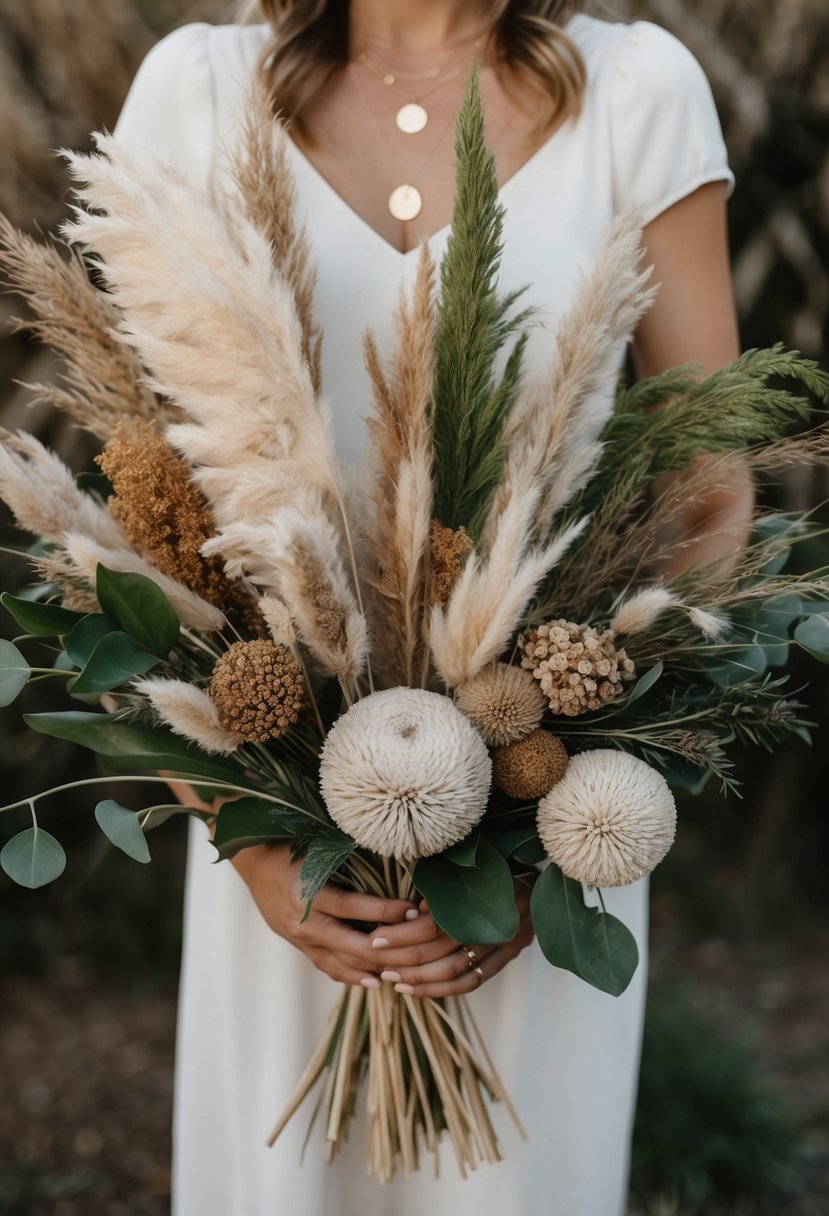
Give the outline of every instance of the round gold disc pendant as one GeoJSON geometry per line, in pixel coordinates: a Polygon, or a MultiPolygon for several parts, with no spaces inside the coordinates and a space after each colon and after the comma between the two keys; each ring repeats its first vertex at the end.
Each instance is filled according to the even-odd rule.
{"type": "Polygon", "coordinates": [[[403,105],[397,112],[395,116],[395,124],[401,132],[409,134],[417,133],[423,130],[428,122],[428,113],[422,105],[412,102],[403,105]]]}
{"type": "Polygon", "coordinates": [[[391,214],[396,220],[407,221],[414,219],[420,212],[422,208],[422,197],[416,188],[408,184],[403,184],[394,189],[388,199],[388,207],[391,214]]]}

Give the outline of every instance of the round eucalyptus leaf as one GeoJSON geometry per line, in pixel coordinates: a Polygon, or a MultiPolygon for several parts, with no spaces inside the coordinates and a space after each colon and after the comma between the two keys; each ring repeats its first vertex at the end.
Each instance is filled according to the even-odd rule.
{"type": "Polygon", "coordinates": [[[0,639],[0,707],[11,704],[28,681],[31,673],[29,665],[25,658],[13,643],[4,639],[0,639]]]}
{"type": "Polygon", "coordinates": [[[0,867],[16,884],[32,889],[43,886],[58,878],[65,868],[66,858],[63,848],[53,836],[36,825],[13,836],[0,852],[0,867]]]}
{"type": "Polygon", "coordinates": [[[110,842],[136,861],[145,863],[150,861],[150,852],[136,813],[123,807],[113,800],[109,799],[98,803],[95,809],[95,818],[102,831],[110,842]]]}

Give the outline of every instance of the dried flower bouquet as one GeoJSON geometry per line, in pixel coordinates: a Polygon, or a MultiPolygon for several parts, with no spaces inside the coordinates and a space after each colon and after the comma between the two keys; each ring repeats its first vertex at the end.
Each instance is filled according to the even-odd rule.
{"type": "MultiPolygon", "coordinates": [[[[31,678],[62,680],[80,708],[25,716],[30,727],[99,752],[107,773],[148,786],[168,770],[224,802],[214,819],[214,844],[223,859],[253,842],[288,840],[302,861],[303,894],[309,905],[326,880],[378,894],[424,896],[438,925],[465,944],[507,941],[517,932],[516,881],[532,881],[532,924],[545,957],[611,995],[624,991],[638,963],[635,938],[601,903],[601,890],[648,875],[672,845],[676,820],[672,786],[696,786],[713,774],[733,786],[724,746],[733,740],[766,746],[808,730],[779,673],[793,641],[828,662],[827,572],[785,572],[788,551],[817,530],[811,520],[758,513],[752,543],[734,559],[691,570],[671,582],[653,578],[653,561],[671,547],[665,531],[740,458],[758,473],[828,458],[829,428],[801,426],[829,395],[829,376],[792,350],[751,350],[709,377],[692,364],[631,385],[617,379],[618,355],[652,298],[635,212],[614,221],[551,344],[549,373],[532,379],[521,372],[530,313],[497,293],[502,213],[474,75],[457,122],[457,193],[449,243],[438,272],[424,246],[413,287],[395,313],[396,350],[386,365],[370,332],[363,351],[374,389],[370,475],[359,493],[349,490],[334,450],[322,390],[309,235],[297,226],[283,130],[257,95],[223,187],[206,194],[150,155],[134,156],[101,135],[96,156],[68,155],[80,204],[64,235],[94,259],[107,292],[92,287],[83,264],[2,225],[0,244],[8,282],[31,302],[34,332],[65,357],[65,383],[36,390],[101,440],[100,473],[75,476],[30,434],[2,436],[0,494],[40,545],[30,554],[40,581],[4,602],[38,664],[33,667],[14,642],[0,642],[0,701],[8,705],[31,678]],[[705,474],[654,500],[653,482],[704,454],[705,474]],[[585,902],[585,887],[599,888],[599,907],[585,902]],[[495,356],[512,343],[500,376],[495,356]],[[107,693],[114,712],[94,708],[107,693]]],[[[473,1020],[474,999],[418,1000],[386,988],[346,987],[271,1142],[319,1079],[328,1159],[341,1149],[367,1068],[369,1170],[382,1179],[413,1170],[447,1133],[461,1172],[501,1156],[487,1101],[510,1102],[473,1020]]],[[[2,810],[30,807],[33,823],[5,844],[0,863],[13,880],[36,887],[59,876],[65,861],[60,844],[36,825],[35,804],[49,790],[2,810]]],[[[144,831],[182,808],[163,801],[135,813],[106,798],[94,811],[103,833],[136,860],[150,859],[144,831]]]]}

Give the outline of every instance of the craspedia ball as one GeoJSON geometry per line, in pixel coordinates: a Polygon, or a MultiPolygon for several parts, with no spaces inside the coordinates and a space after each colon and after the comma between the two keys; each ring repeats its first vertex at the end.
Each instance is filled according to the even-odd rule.
{"type": "Polygon", "coordinates": [[[564,776],[539,803],[537,818],[538,833],[546,852],[566,876],[596,887],[612,887],[630,884],[649,874],[667,853],[675,837],[676,809],[672,792],[660,773],[640,758],[615,750],[595,749],[572,757],[564,776]]]}
{"type": "Polygon", "coordinates": [[[448,697],[424,690],[399,687],[378,692],[356,702],[330,729],[321,752],[320,787],[327,807],[335,823],[363,847],[381,855],[404,860],[435,854],[462,840],[481,819],[486,808],[491,780],[491,762],[484,741],[448,697]]]}
{"type": "Polygon", "coordinates": [[[219,711],[220,723],[224,729],[235,733],[246,741],[263,742],[282,736],[298,719],[305,702],[305,685],[301,669],[289,649],[264,639],[233,643],[215,664],[208,693],[219,711]]]}
{"type": "Polygon", "coordinates": [[[493,751],[493,776],[496,785],[511,798],[526,800],[533,800],[547,793],[564,776],[568,763],[568,755],[564,746],[559,739],[548,731],[536,729],[521,739],[493,751]]]}
{"type": "Polygon", "coordinates": [[[471,679],[458,687],[455,692],[455,703],[476,728],[489,746],[500,747],[522,738],[539,726],[546,704],[544,693],[531,672],[509,664],[497,662],[487,666],[471,679]]]}

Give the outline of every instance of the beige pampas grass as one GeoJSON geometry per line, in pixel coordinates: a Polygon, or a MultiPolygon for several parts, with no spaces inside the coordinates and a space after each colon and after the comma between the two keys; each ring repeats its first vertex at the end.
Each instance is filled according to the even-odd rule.
{"type": "Polygon", "coordinates": [[[158,715],[175,733],[198,745],[205,752],[226,755],[234,751],[242,741],[240,736],[222,726],[218,709],[206,692],[184,681],[157,678],[139,680],[134,683],[136,691],[147,698],[158,715]]]}
{"type": "Polygon", "coordinates": [[[314,393],[319,394],[321,390],[320,354],[322,334],[313,317],[313,297],[317,274],[305,226],[298,227],[295,219],[296,193],[294,178],[288,159],[288,137],[282,123],[274,117],[270,96],[262,80],[258,78],[243,107],[241,145],[231,158],[231,172],[250,220],[270,241],[274,263],[293,295],[302,336],[302,350],[310,371],[314,393]]]}
{"type": "Polygon", "coordinates": [[[84,577],[91,587],[95,586],[97,566],[101,564],[108,569],[118,572],[141,574],[155,582],[170,602],[183,627],[200,632],[212,632],[222,629],[226,619],[221,611],[181,584],[163,574],[126,546],[110,547],[100,544],[90,537],[69,531],[61,539],[62,546],[80,576],[84,577]]]}
{"type": "Polygon", "coordinates": [[[365,849],[403,861],[438,853],[464,838],[481,819],[486,808],[491,781],[491,763],[483,740],[448,697],[420,689],[392,688],[361,699],[336,722],[327,737],[321,755],[320,788],[333,820],[365,849]]]}
{"type": "Polygon", "coordinates": [[[546,547],[527,549],[534,518],[532,497],[524,501],[517,498],[508,503],[486,560],[471,554],[446,605],[433,607],[430,624],[430,646],[436,671],[447,687],[454,688],[470,680],[489,663],[499,658],[520,626],[528,603],[542,579],[548,574],[586,524],[587,516],[573,524],[546,547]]]}
{"type": "Polygon", "coordinates": [[[80,257],[65,258],[54,245],[38,242],[15,228],[0,214],[0,264],[7,286],[24,297],[35,316],[31,319],[15,319],[15,328],[28,330],[63,357],[65,386],[44,384],[30,386],[39,402],[46,402],[68,413],[82,426],[103,441],[110,437],[119,419],[126,416],[170,420],[176,413],[168,404],[159,401],[143,381],[144,371],[134,350],[116,336],[120,316],[111,299],[90,282],[80,257]]]}
{"type": "Polygon", "coordinates": [[[221,535],[204,546],[203,553],[222,552],[231,576],[243,569],[267,594],[275,594],[284,604],[295,626],[298,638],[311,652],[327,673],[338,678],[347,689],[365,670],[368,654],[368,636],[365,618],[360,610],[339,554],[338,537],[329,519],[319,505],[308,500],[302,509],[286,508],[255,524],[242,522],[226,527],[221,535]]]}
{"type": "Polygon", "coordinates": [[[549,856],[566,876],[595,887],[613,887],[635,882],[651,872],[661,862],[673,843],[676,824],[676,810],[673,796],[664,777],[644,761],[621,751],[600,749],[583,752],[571,758],[563,776],[539,803],[537,818],[538,834],[549,856]]]}
{"type": "Polygon", "coordinates": [[[74,529],[105,545],[123,546],[125,539],[120,527],[99,500],[79,489],[70,469],[32,435],[25,432],[12,435],[8,432],[0,432],[0,495],[12,511],[19,527],[35,536],[57,544],[67,529],[74,529]]]}
{"type": "Polygon", "coordinates": [[[428,574],[432,495],[432,446],[428,413],[432,388],[436,318],[434,262],[426,245],[422,246],[410,300],[402,292],[394,318],[397,346],[388,374],[383,368],[372,333],[366,333],[364,344],[366,364],[374,389],[374,414],[369,420],[370,506],[363,525],[366,552],[374,559],[366,579],[372,589],[375,620],[374,645],[384,677],[391,683],[418,684],[424,671],[425,618],[428,607],[428,574]]]}
{"type": "Polygon", "coordinates": [[[485,542],[490,549],[494,543],[510,502],[537,493],[534,533],[536,540],[546,541],[557,514],[586,483],[601,454],[600,431],[613,410],[619,347],[629,340],[638,321],[653,300],[656,288],[645,288],[653,267],[639,271],[642,254],[640,213],[632,207],[613,221],[592,265],[557,328],[552,367],[547,376],[526,383],[505,425],[506,463],[485,530],[485,542]]]}

